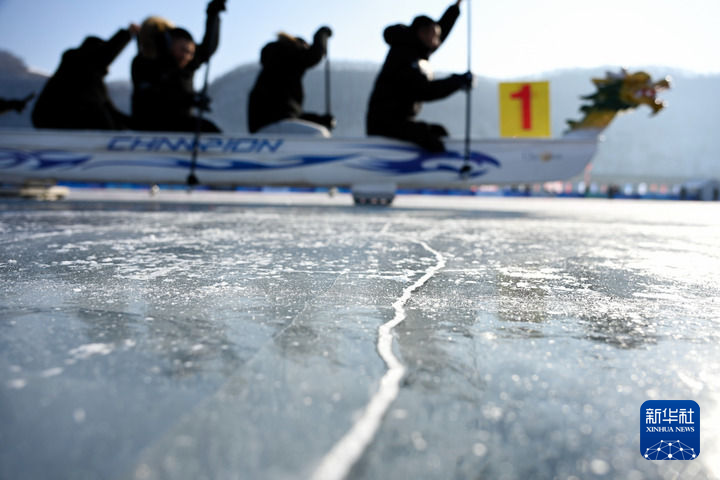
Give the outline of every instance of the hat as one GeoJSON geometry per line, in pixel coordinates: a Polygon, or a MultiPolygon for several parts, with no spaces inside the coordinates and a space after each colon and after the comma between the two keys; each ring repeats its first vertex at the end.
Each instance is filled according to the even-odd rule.
{"type": "Polygon", "coordinates": [[[438,23],[430,17],[423,15],[416,17],[413,21],[410,27],[413,31],[417,31],[417,30],[431,26],[434,26],[438,23]]]}
{"type": "Polygon", "coordinates": [[[175,27],[174,23],[167,19],[157,16],[151,16],[144,20],[141,26],[138,38],[138,47],[141,55],[153,59],[157,57],[159,52],[164,50],[165,46],[159,43],[165,39],[163,34],[169,31],[175,27]]]}

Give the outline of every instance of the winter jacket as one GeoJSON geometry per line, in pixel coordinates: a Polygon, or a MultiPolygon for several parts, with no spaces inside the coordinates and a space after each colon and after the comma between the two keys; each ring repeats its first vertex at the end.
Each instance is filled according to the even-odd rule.
{"type": "MultiPolygon", "coordinates": [[[[385,41],[390,45],[390,50],[375,83],[370,99],[367,115],[367,133],[373,135],[382,135],[394,130],[398,124],[414,120],[420,111],[424,101],[431,101],[444,98],[463,87],[463,83],[458,75],[439,80],[431,80],[431,74],[427,71],[426,62],[433,52],[421,43],[415,31],[404,25],[394,25],[387,28],[384,32],[385,41]]],[[[441,43],[445,40],[459,16],[459,7],[452,5],[437,23],[441,26],[441,43]]]]}
{"type": "Polygon", "coordinates": [[[110,39],[105,41],[96,37],[87,37],[80,47],[66,51],[57,70],[47,82],[37,100],[32,113],[33,125],[39,128],[99,129],[121,129],[128,128],[129,117],[117,110],[110,99],[104,80],[110,65],[130,41],[131,35],[128,29],[121,29],[110,39]]]}
{"type": "Polygon", "coordinates": [[[326,54],[329,29],[321,29],[315,34],[313,44],[309,46],[301,39],[281,38],[274,42],[268,44],[261,50],[261,62],[262,68],[250,93],[248,107],[248,129],[253,133],[266,126],[284,119],[302,117],[304,96],[302,79],[306,70],[318,64],[326,54]]]}
{"type": "Polygon", "coordinates": [[[194,75],[201,65],[208,61],[218,46],[220,20],[218,12],[208,13],[206,24],[206,30],[202,43],[197,46],[194,57],[187,66],[181,69],[170,53],[170,41],[166,34],[161,34],[158,43],[159,48],[156,58],[149,58],[139,54],[133,59],[131,72],[133,85],[132,104],[132,116],[134,127],[140,130],[169,131],[184,131],[194,124],[192,107],[196,106],[198,99],[194,90],[193,81],[194,75]]]}

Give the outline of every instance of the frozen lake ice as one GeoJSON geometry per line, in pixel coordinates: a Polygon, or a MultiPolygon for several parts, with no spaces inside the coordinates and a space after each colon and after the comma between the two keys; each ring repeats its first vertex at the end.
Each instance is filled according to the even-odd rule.
{"type": "Polygon", "coordinates": [[[718,479],[720,475],[720,217],[717,203],[399,196],[393,208],[355,208],[347,195],[179,193],[163,192],[152,200],[143,192],[73,191],[70,200],[58,203],[0,200],[0,478],[85,479],[324,479],[320,465],[349,479],[409,478],[422,479],[718,479]],[[697,461],[645,461],[639,451],[639,407],[648,399],[692,399],[702,408],[702,449],[697,461]],[[378,329],[395,320],[386,338],[399,375],[394,383],[381,381],[389,370],[378,349],[378,329]],[[381,392],[375,427],[366,409],[381,392]],[[368,440],[341,442],[359,428],[368,440]],[[357,459],[343,455],[355,441],[357,459]]]}

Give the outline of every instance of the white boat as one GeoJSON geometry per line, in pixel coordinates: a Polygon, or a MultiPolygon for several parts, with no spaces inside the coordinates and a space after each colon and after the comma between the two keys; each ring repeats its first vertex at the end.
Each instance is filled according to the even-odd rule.
{"type": "MultiPolygon", "coordinates": [[[[357,138],[319,138],[300,135],[204,135],[199,139],[195,175],[201,184],[209,186],[290,186],[351,187],[357,203],[390,203],[397,188],[463,189],[482,184],[525,184],[568,179],[581,173],[594,156],[600,132],[612,119],[617,111],[591,111],[583,121],[573,123],[571,132],[557,139],[497,139],[472,141],[468,160],[463,140],[448,140],[446,153],[434,154],[408,143],[379,137],[357,138]]],[[[193,134],[172,133],[28,130],[0,130],[0,183],[35,181],[105,182],[147,184],[186,184],[191,168],[191,161],[195,138],[193,134]]]]}
{"type": "MultiPolygon", "coordinates": [[[[251,186],[255,185],[351,187],[359,185],[393,185],[399,188],[432,188],[445,189],[464,188],[481,184],[533,183],[567,178],[582,172],[595,153],[597,141],[595,136],[549,140],[489,140],[472,142],[468,173],[461,175],[465,160],[463,141],[448,141],[446,154],[431,154],[411,144],[384,138],[320,139],[301,136],[218,136],[201,136],[195,172],[201,184],[216,186],[251,186]]],[[[0,132],[0,171],[4,180],[13,181],[29,180],[89,182],[122,182],[144,184],[185,184],[190,170],[194,138],[192,134],[152,134],[137,132],[103,132],[4,130],[0,132]]]]}

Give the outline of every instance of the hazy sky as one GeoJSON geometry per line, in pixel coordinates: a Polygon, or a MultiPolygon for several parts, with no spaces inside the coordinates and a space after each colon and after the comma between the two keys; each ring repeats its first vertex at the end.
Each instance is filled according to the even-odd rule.
{"type": "MultiPolygon", "coordinates": [[[[502,78],[528,76],[559,68],[588,67],[605,65],[633,67],[652,65],[675,67],[701,73],[720,73],[720,0],[545,0],[484,1],[472,0],[473,71],[479,75],[502,78]]],[[[220,48],[212,60],[211,77],[216,77],[240,64],[258,61],[260,48],[282,29],[310,40],[316,28],[325,23],[336,32],[330,43],[330,59],[381,62],[388,50],[381,37],[384,27],[393,23],[409,23],[416,14],[427,14],[437,19],[451,2],[438,0],[266,0],[262,1],[228,0],[228,11],[224,12],[220,48]]],[[[162,15],[191,31],[197,40],[202,37],[206,2],[201,0],[0,0],[0,48],[8,50],[23,58],[30,67],[49,73],[56,69],[62,51],[79,44],[86,35],[110,36],[120,27],[132,21],[139,23],[150,14],[162,15]]],[[[466,67],[467,0],[462,3],[463,13],[446,44],[431,58],[435,70],[464,71],[466,67]]],[[[128,79],[130,62],[136,51],[135,45],[130,45],[112,67],[109,79],[128,79]]]]}

